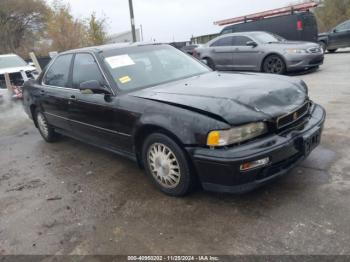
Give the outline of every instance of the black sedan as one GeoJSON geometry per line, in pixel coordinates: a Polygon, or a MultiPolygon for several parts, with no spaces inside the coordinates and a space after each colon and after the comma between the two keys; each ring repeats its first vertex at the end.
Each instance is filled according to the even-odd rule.
{"type": "Polygon", "coordinates": [[[307,85],[303,81],[281,76],[250,73],[224,73],[214,72],[205,65],[171,46],[158,44],[127,44],[102,46],[70,51],[59,54],[49,65],[37,80],[27,82],[24,88],[24,107],[46,142],[54,142],[62,134],[103,148],[137,161],[158,188],[166,194],[180,196],[189,192],[198,180],[205,190],[225,192],[247,192],[285,173],[306,157],[319,144],[325,117],[325,109],[309,100],[307,85]]]}

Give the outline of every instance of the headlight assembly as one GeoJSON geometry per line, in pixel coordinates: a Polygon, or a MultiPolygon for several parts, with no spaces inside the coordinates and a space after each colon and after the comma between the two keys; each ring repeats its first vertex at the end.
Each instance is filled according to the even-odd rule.
{"type": "Polygon", "coordinates": [[[292,48],[288,48],[290,49],[285,49],[286,53],[293,54],[304,54],[308,53],[308,51],[304,49],[292,48]]]}
{"type": "Polygon", "coordinates": [[[256,122],[258,123],[253,123],[232,128],[228,130],[222,130],[212,131],[208,134],[207,141],[207,145],[210,147],[225,146],[245,141],[261,135],[267,132],[267,125],[263,122],[256,122]]]}

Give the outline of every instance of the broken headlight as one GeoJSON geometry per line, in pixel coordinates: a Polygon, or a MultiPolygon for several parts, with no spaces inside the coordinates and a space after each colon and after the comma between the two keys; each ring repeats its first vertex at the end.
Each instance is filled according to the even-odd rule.
{"type": "Polygon", "coordinates": [[[256,122],[258,123],[253,123],[232,128],[228,130],[224,130],[212,131],[208,134],[207,141],[207,145],[211,147],[231,145],[245,141],[261,135],[267,132],[267,128],[266,123],[262,122],[256,122]]]}

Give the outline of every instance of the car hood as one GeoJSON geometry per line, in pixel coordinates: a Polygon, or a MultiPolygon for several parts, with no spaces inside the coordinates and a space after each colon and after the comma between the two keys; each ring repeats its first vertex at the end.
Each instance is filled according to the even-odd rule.
{"type": "Polygon", "coordinates": [[[35,67],[31,66],[24,66],[22,67],[15,67],[0,69],[0,74],[10,73],[14,73],[22,71],[31,71],[36,70],[35,67]]]}
{"type": "Polygon", "coordinates": [[[290,112],[302,105],[307,97],[307,88],[304,82],[292,78],[281,76],[265,74],[243,73],[225,73],[211,72],[202,75],[141,90],[134,92],[130,95],[141,98],[152,100],[177,106],[215,117],[232,125],[270,119],[290,112]]]}
{"type": "Polygon", "coordinates": [[[329,34],[329,32],[322,32],[324,33],[319,33],[318,36],[320,37],[324,36],[328,36],[329,34]]]}
{"type": "Polygon", "coordinates": [[[319,47],[319,45],[315,43],[303,41],[285,41],[281,42],[277,42],[269,43],[269,45],[285,47],[283,48],[302,48],[306,49],[310,48],[319,47]]]}

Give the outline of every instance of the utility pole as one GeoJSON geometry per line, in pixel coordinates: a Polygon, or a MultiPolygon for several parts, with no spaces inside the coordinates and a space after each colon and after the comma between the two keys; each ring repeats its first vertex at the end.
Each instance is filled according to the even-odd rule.
{"type": "Polygon", "coordinates": [[[129,4],[130,16],[131,24],[132,34],[133,42],[136,42],[136,36],[135,25],[134,16],[133,5],[132,0],[129,0],[129,4]]]}

